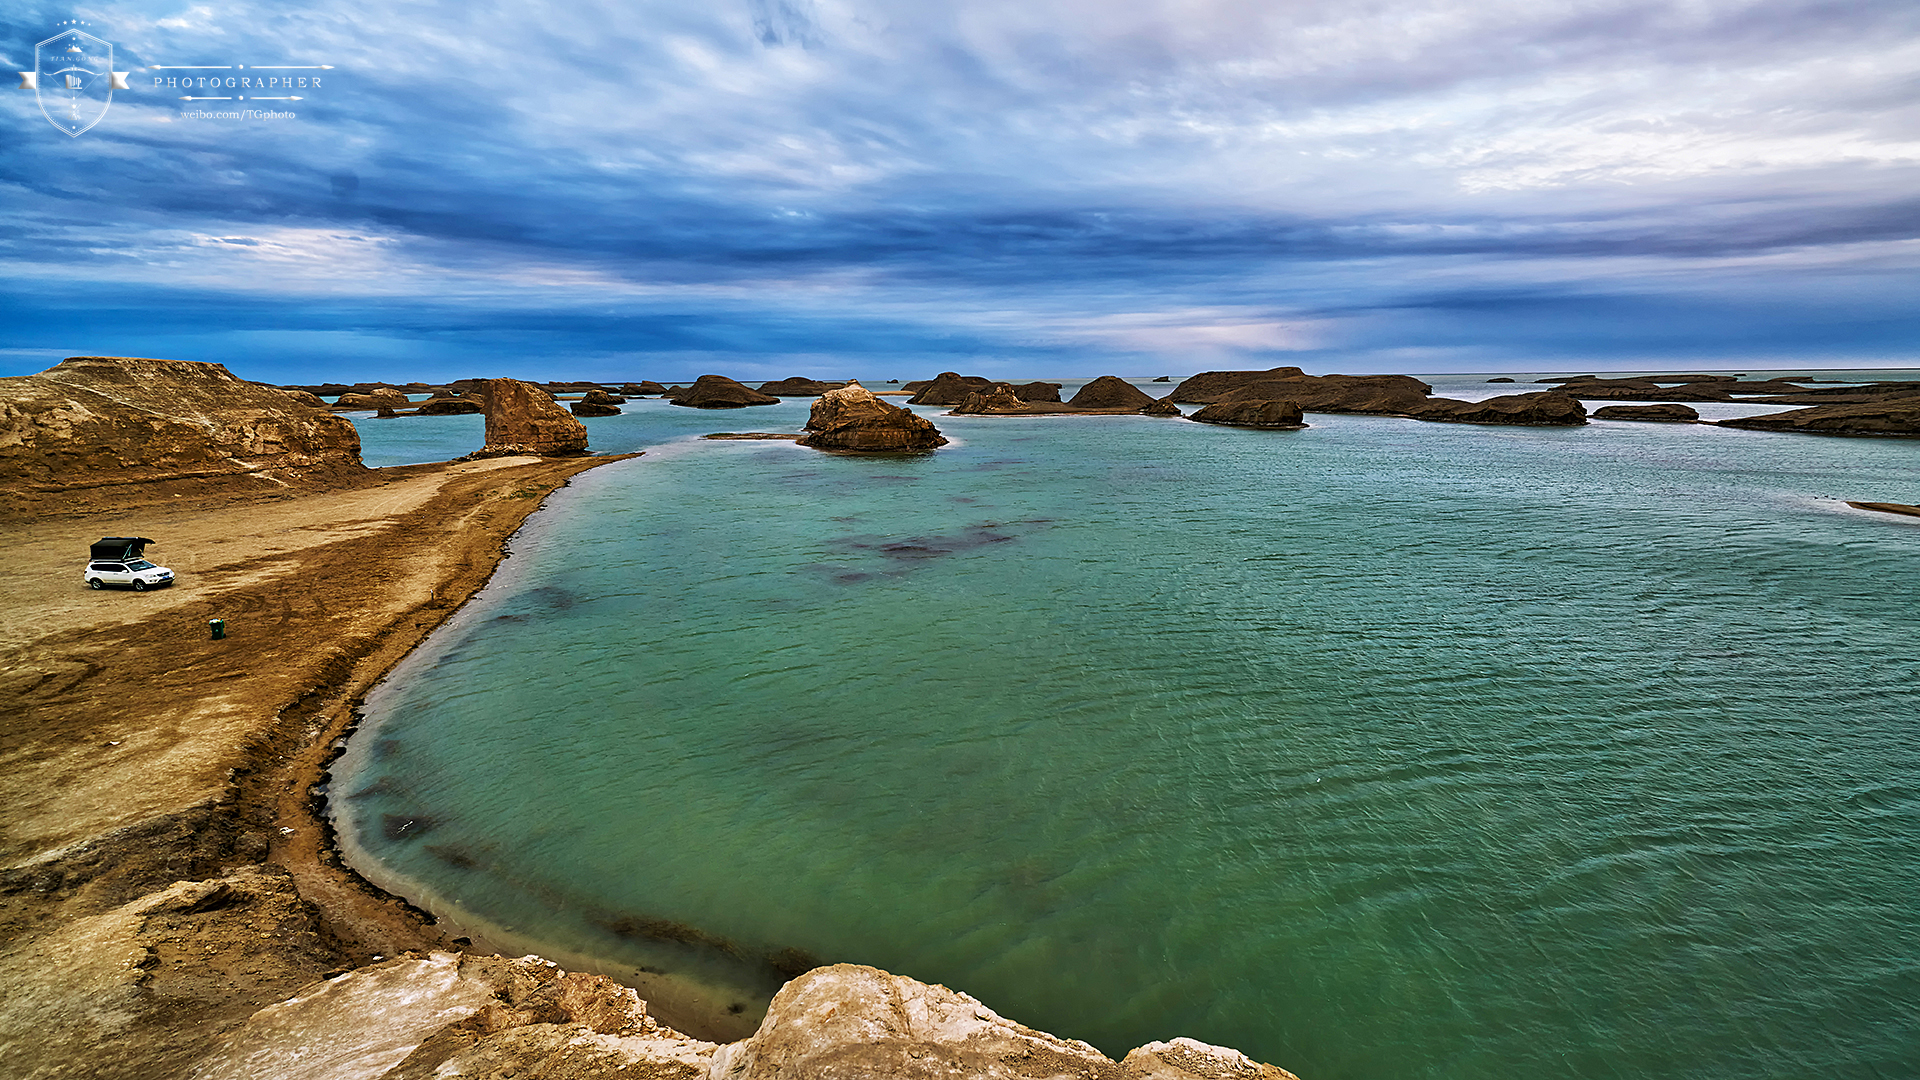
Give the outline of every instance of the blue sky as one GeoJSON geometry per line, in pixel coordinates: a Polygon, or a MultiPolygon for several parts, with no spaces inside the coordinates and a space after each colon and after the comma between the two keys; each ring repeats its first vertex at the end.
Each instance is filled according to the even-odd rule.
{"type": "Polygon", "coordinates": [[[0,70],[32,69],[35,45],[75,18],[112,45],[129,82],[97,126],[74,138],[48,124],[29,89],[0,97],[0,375],[27,374],[74,353],[219,360],[243,376],[284,383],[486,376],[685,379],[711,370],[751,380],[798,374],[910,379],[946,369],[1005,376],[1151,375],[1292,363],[1319,372],[1920,366],[1920,6],[1910,0],[1297,2],[673,0],[624,4],[134,3],[71,7],[16,0],[0,16],[0,70]],[[182,102],[155,65],[333,65],[300,102],[182,102]],[[287,120],[192,118],[189,109],[293,110],[287,120]]]}

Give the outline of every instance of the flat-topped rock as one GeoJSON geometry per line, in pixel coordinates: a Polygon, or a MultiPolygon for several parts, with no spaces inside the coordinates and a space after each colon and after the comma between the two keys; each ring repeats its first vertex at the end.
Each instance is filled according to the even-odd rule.
{"type": "Polygon", "coordinates": [[[1718,421],[1719,426],[1755,430],[1841,435],[1920,436],[1920,397],[1904,397],[1888,401],[1848,404],[1822,405],[1769,414],[1718,421]]]}
{"type": "Polygon", "coordinates": [[[480,381],[480,392],[486,412],[486,446],[473,457],[513,456],[517,455],[556,456],[584,453],[589,442],[585,426],[542,387],[521,380],[497,378],[480,381]]]}
{"type": "Polygon", "coordinates": [[[1594,419],[1693,423],[1700,419],[1697,410],[1685,405],[1670,403],[1638,406],[1613,405],[1600,407],[1592,415],[1594,419]]]}
{"type": "Polygon", "coordinates": [[[1060,392],[1062,384],[1042,381],[1033,381],[1022,384],[1009,384],[1015,396],[1021,400],[1034,403],[1061,403],[1060,392]]]}
{"type": "Polygon", "coordinates": [[[700,408],[735,408],[778,404],[780,398],[754,390],[728,377],[710,374],[700,376],[691,387],[671,394],[670,403],[676,406],[700,408]]]}
{"type": "Polygon", "coordinates": [[[1556,391],[1542,391],[1512,395],[1506,395],[1475,402],[1432,397],[1405,414],[1424,421],[1537,426],[1570,426],[1588,423],[1585,408],[1578,400],[1569,394],[1556,391]]]}
{"type": "Polygon", "coordinates": [[[0,490],[45,491],[250,476],[277,482],[340,479],[363,472],[358,433],[349,419],[312,407],[307,397],[237,378],[220,364],[147,358],[74,357],[35,375],[0,379],[0,490]]]}
{"type": "Polygon", "coordinates": [[[758,389],[762,393],[778,396],[817,396],[848,385],[847,380],[831,381],[819,381],[796,376],[781,380],[763,383],[758,389]]]}
{"type": "Polygon", "coordinates": [[[1428,384],[1404,375],[1349,376],[1345,375],[1311,376],[1294,367],[1283,367],[1262,371],[1220,371],[1197,374],[1178,385],[1166,400],[1172,402],[1207,404],[1228,400],[1291,400],[1308,412],[1379,414],[1406,414],[1425,402],[1432,389],[1428,384]]]}
{"type": "Polygon", "coordinates": [[[884,401],[855,382],[825,394],[815,401],[800,444],[818,449],[859,452],[896,452],[930,450],[947,443],[933,423],[907,410],[884,401]]]}
{"type": "Polygon", "coordinates": [[[1209,404],[1187,417],[1197,422],[1229,426],[1281,430],[1296,430],[1308,426],[1303,422],[1301,409],[1297,403],[1290,401],[1260,400],[1242,400],[1209,404]]]}
{"type": "Polygon", "coordinates": [[[408,395],[398,389],[381,388],[364,393],[348,393],[340,395],[333,407],[341,409],[356,410],[387,408],[391,409],[408,408],[411,403],[408,395]]]}
{"type": "Polygon", "coordinates": [[[449,415],[466,415],[486,412],[484,402],[476,397],[462,396],[435,397],[419,404],[415,410],[415,414],[426,416],[449,415]]]}

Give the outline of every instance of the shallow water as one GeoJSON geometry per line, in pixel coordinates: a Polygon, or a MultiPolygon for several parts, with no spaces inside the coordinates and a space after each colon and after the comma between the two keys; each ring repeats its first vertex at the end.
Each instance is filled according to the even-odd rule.
{"type": "Polygon", "coordinates": [[[953,418],[930,413],[956,444],[929,456],[864,460],[784,444],[696,442],[703,430],[798,430],[807,402],[714,414],[643,401],[592,426],[596,450],[653,447],[646,457],[583,474],[522,532],[497,580],[377,692],[334,785],[342,829],[402,892],[553,949],[696,977],[752,1012],[781,950],[864,963],[967,990],[1007,1016],[1114,1051],[1180,1034],[1235,1046],[1310,1078],[1904,1076],[1920,1069],[1920,743],[1914,739],[1919,522],[1851,511],[1835,499],[1916,501],[1920,444],[1627,423],[1524,430],[1316,414],[1305,432],[1254,432],[1135,417],[953,418]]]}

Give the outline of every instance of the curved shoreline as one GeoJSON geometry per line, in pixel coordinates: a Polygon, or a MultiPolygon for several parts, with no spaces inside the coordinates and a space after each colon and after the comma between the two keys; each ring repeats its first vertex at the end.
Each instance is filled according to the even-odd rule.
{"type": "Polygon", "coordinates": [[[568,459],[501,459],[376,469],[345,485],[264,496],[240,484],[124,506],[28,517],[7,526],[16,558],[0,577],[14,602],[0,629],[8,676],[0,688],[0,956],[0,1047],[25,1076],[177,1075],[259,1008],[314,982],[391,955],[457,946],[429,914],[377,888],[340,863],[312,797],[361,696],[484,586],[506,556],[508,540],[551,494],[578,473],[636,455],[568,459]],[[179,576],[175,588],[142,594],[85,591],[71,581],[73,536],[114,534],[138,521],[179,576]],[[167,898],[191,883],[209,895],[177,910],[167,898]],[[207,641],[207,618],[226,619],[228,639],[207,641]]]}

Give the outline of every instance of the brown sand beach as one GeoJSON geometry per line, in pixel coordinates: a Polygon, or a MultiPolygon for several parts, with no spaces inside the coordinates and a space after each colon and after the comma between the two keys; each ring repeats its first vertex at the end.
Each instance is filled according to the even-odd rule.
{"type": "Polygon", "coordinates": [[[0,1059],[4,1076],[172,1076],[254,1011],[335,970],[401,951],[446,946],[424,915],[366,886],[333,862],[307,796],[358,695],[489,579],[512,532],[569,476],[623,458],[501,458],[370,471],[352,486],[290,497],[201,492],[146,509],[90,508],[3,524],[9,558],[0,567],[0,718],[0,1059]],[[80,576],[88,542],[113,534],[155,537],[149,556],[177,573],[173,587],[143,593],[87,590],[80,576]],[[212,882],[193,900],[156,914],[141,905],[181,881],[212,882]],[[228,637],[212,641],[207,621],[225,619],[228,637]]]}

